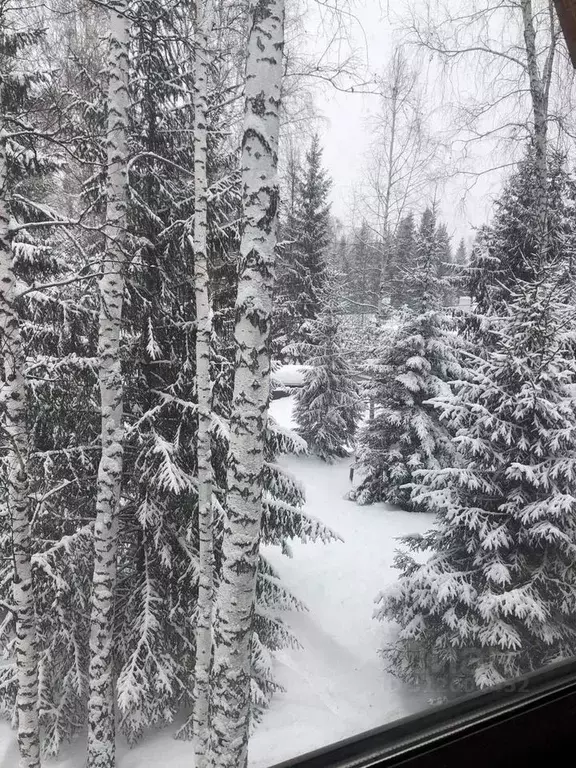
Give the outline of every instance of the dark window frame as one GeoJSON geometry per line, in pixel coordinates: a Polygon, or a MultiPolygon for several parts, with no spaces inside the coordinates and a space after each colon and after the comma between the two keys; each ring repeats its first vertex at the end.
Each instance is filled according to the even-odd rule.
{"type": "Polygon", "coordinates": [[[576,660],[568,660],[480,692],[463,697],[449,704],[435,707],[296,758],[278,764],[273,768],[359,768],[399,766],[410,768],[493,768],[501,765],[510,768],[523,764],[572,765],[576,760],[576,660]]]}

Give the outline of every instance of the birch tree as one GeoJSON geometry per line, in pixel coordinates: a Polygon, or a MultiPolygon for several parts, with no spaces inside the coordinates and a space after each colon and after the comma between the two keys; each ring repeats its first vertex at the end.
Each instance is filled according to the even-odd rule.
{"type": "MultiPolygon", "coordinates": [[[[537,203],[543,247],[546,212],[547,168],[547,145],[551,127],[557,126],[560,136],[567,128],[567,106],[570,101],[566,78],[560,74],[562,62],[558,54],[560,32],[552,0],[512,0],[508,3],[492,0],[486,3],[472,2],[449,8],[437,0],[429,0],[421,18],[412,17],[411,28],[416,42],[439,55],[441,62],[449,68],[451,87],[457,90],[457,101],[454,118],[463,157],[471,154],[474,145],[482,144],[492,152],[495,167],[511,166],[510,156],[517,151],[519,136],[528,134],[536,160],[535,170],[539,193],[537,203]],[[471,93],[465,80],[469,80],[472,65],[476,67],[475,86],[471,93]],[[500,151],[502,143],[510,150],[503,156],[500,151]]],[[[477,171],[464,168],[465,173],[476,180],[477,171]]]]}
{"type": "Polygon", "coordinates": [[[28,195],[34,188],[34,181],[46,176],[55,165],[47,158],[39,141],[40,125],[45,117],[40,93],[46,80],[43,67],[30,67],[44,32],[32,25],[23,25],[14,8],[3,1],[0,5],[0,360],[3,368],[0,383],[0,433],[2,437],[0,460],[2,484],[0,545],[3,551],[0,578],[3,609],[7,614],[0,626],[0,636],[5,644],[6,658],[15,655],[15,665],[6,662],[0,673],[0,687],[12,705],[8,708],[2,703],[0,708],[16,715],[21,768],[40,767],[38,669],[38,637],[32,571],[32,545],[31,526],[35,502],[31,479],[31,445],[29,423],[28,356],[34,331],[27,319],[25,284],[28,278],[33,284],[50,260],[50,250],[41,239],[46,230],[36,226],[34,237],[26,228],[34,217],[36,204],[28,195]],[[6,589],[11,580],[12,596],[6,589]]]}
{"type": "Polygon", "coordinates": [[[396,48],[386,71],[379,79],[380,110],[371,118],[373,137],[370,148],[363,201],[380,243],[381,256],[380,273],[380,303],[385,295],[390,296],[389,272],[393,239],[400,221],[409,206],[421,196],[426,185],[439,175],[438,163],[439,145],[431,137],[424,120],[425,103],[423,99],[417,70],[410,66],[401,48],[396,48]]]}
{"type": "Polygon", "coordinates": [[[526,65],[532,106],[533,124],[533,148],[537,179],[536,186],[537,193],[536,202],[536,209],[539,221],[539,258],[543,259],[546,246],[545,237],[548,202],[548,171],[547,142],[549,111],[549,97],[553,65],[559,31],[556,21],[552,0],[547,2],[550,23],[549,32],[549,45],[542,66],[539,65],[538,47],[532,0],[521,0],[522,23],[526,54],[526,65]]]}
{"type": "Polygon", "coordinates": [[[110,35],[107,146],[107,193],[105,235],[106,239],[100,290],[99,342],[98,349],[101,404],[101,457],[98,469],[94,544],[95,558],[93,578],[90,647],[88,722],[88,768],[112,768],[115,764],[115,724],[113,656],[114,611],[119,515],[123,460],[123,389],[120,359],[120,338],[123,301],[127,198],[128,70],[129,23],[126,15],[127,3],[119,2],[109,8],[110,35]]]}
{"type": "MultiPolygon", "coordinates": [[[[4,414],[2,427],[7,444],[6,469],[6,503],[11,525],[13,572],[13,598],[16,617],[16,634],[17,692],[16,707],[21,768],[37,768],[40,764],[38,716],[38,677],[36,643],[36,624],[32,578],[30,512],[31,495],[27,467],[28,444],[26,428],[26,394],[24,374],[24,349],[16,303],[17,299],[9,204],[6,124],[3,119],[0,123],[0,354],[4,367],[4,379],[2,387],[2,403],[4,414]]],[[[4,108],[5,87],[0,92],[4,108]]]]}
{"type": "Polygon", "coordinates": [[[242,178],[244,219],[235,324],[236,362],[230,432],[227,509],[224,531],[222,568],[217,598],[214,634],[212,745],[215,765],[221,768],[242,768],[246,767],[250,707],[251,649],[262,515],[262,485],[270,374],[269,344],[278,199],[277,161],[284,24],[284,0],[254,0],[251,5],[251,20],[246,67],[246,95],[242,150],[242,178]]]}
{"type": "Polygon", "coordinates": [[[213,574],[213,547],[211,441],[211,398],[212,393],[210,369],[211,323],[207,254],[207,73],[208,40],[211,18],[211,0],[196,0],[196,33],[194,95],[194,192],[195,198],[193,246],[194,252],[194,272],[196,307],[196,380],[198,409],[197,454],[198,494],[199,571],[193,730],[194,729],[197,768],[205,768],[209,746],[209,694],[212,641],[213,574]]]}

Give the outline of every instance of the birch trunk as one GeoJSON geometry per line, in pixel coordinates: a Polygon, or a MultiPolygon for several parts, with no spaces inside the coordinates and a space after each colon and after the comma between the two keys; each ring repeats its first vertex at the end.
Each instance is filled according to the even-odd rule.
{"type": "Polygon", "coordinates": [[[521,5],[527,66],[534,124],[533,139],[534,155],[537,177],[536,181],[537,211],[540,233],[539,232],[540,261],[545,257],[546,240],[548,193],[547,137],[548,119],[548,95],[556,42],[556,36],[553,11],[550,16],[551,22],[551,39],[546,60],[541,73],[539,68],[535,26],[532,4],[531,0],[521,0],[521,5]]]}
{"type": "Polygon", "coordinates": [[[38,678],[36,636],[36,621],[32,579],[29,481],[27,471],[27,446],[25,383],[23,372],[24,353],[16,304],[16,286],[10,228],[7,181],[6,133],[0,125],[0,353],[4,366],[4,380],[2,384],[2,399],[5,405],[5,418],[2,426],[7,446],[6,498],[11,527],[13,558],[13,597],[16,619],[16,656],[18,689],[16,705],[18,724],[19,768],[40,768],[40,757],[38,714],[38,678]]]}
{"type": "Polygon", "coordinates": [[[388,149],[388,167],[384,205],[382,233],[383,252],[380,267],[380,284],[378,293],[377,310],[378,314],[381,315],[383,308],[388,276],[387,272],[390,259],[391,238],[389,228],[391,198],[391,194],[393,182],[393,168],[395,160],[395,150],[398,92],[398,87],[395,83],[392,90],[391,109],[391,122],[390,137],[388,149]]]}
{"type": "Polygon", "coordinates": [[[197,768],[205,768],[209,749],[209,695],[212,641],[213,577],[213,523],[212,516],[211,419],[212,391],[210,376],[211,315],[210,310],[207,259],[207,78],[208,35],[210,23],[210,0],[197,0],[194,93],[194,172],[195,196],[193,249],[196,309],[196,377],[198,412],[198,430],[196,439],[198,482],[199,577],[193,726],[197,768]]]}
{"type": "Polygon", "coordinates": [[[262,510],[262,477],[265,433],[269,400],[269,381],[270,371],[269,342],[278,200],[277,158],[284,30],[284,0],[253,0],[251,4],[252,24],[249,37],[246,70],[246,98],[242,152],[242,174],[244,221],[235,326],[236,360],[229,457],[227,512],[224,531],[222,572],[218,589],[214,635],[213,691],[211,732],[215,766],[219,768],[246,768],[250,706],[251,649],[262,510]]]}
{"type": "Polygon", "coordinates": [[[112,768],[115,764],[115,721],[113,663],[113,634],[118,525],[123,459],[123,390],[120,357],[120,338],[123,301],[127,194],[128,58],[129,27],[127,18],[123,15],[124,3],[119,3],[109,9],[110,38],[107,149],[108,182],[105,231],[106,245],[100,289],[99,343],[98,347],[101,402],[101,457],[98,469],[96,515],[94,534],[95,561],[93,579],[90,648],[88,723],[88,768],[112,768]]]}

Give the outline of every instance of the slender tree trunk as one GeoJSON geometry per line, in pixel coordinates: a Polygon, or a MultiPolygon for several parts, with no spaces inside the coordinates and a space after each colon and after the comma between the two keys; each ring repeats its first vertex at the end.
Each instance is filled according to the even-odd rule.
{"type": "Polygon", "coordinates": [[[30,495],[27,462],[28,445],[26,423],[25,379],[23,374],[24,352],[16,304],[16,286],[10,228],[10,217],[7,199],[6,133],[0,124],[0,356],[4,364],[4,380],[2,384],[2,399],[5,405],[5,418],[2,426],[7,447],[6,501],[10,517],[13,557],[13,597],[16,620],[16,655],[18,690],[16,703],[20,760],[20,768],[40,768],[38,712],[38,678],[36,636],[36,621],[32,581],[30,513],[30,495]]]}
{"type": "Polygon", "coordinates": [[[206,768],[209,749],[209,695],[212,641],[213,577],[213,526],[212,513],[211,422],[212,388],[210,374],[211,319],[207,262],[207,76],[208,36],[210,24],[210,0],[197,0],[194,94],[194,170],[195,196],[193,249],[196,308],[196,378],[198,410],[198,430],[196,439],[198,480],[199,579],[193,728],[195,740],[196,768],[206,768]]]}
{"type": "Polygon", "coordinates": [[[270,390],[269,382],[270,372],[269,342],[278,201],[277,157],[284,29],[284,0],[253,0],[251,4],[252,24],[249,38],[246,72],[246,101],[242,150],[242,171],[244,222],[236,313],[235,341],[237,346],[229,457],[227,513],[224,533],[222,570],[218,591],[214,639],[213,698],[211,731],[215,765],[219,768],[246,768],[250,706],[251,649],[262,510],[262,477],[265,438],[270,390]]]}
{"type": "Polygon", "coordinates": [[[555,30],[551,29],[551,44],[547,60],[541,75],[538,64],[536,34],[531,0],[521,0],[521,6],[522,12],[527,65],[534,123],[533,142],[536,173],[537,214],[539,221],[540,259],[544,258],[546,231],[548,197],[547,190],[548,185],[547,158],[548,100],[548,84],[544,78],[549,78],[555,49],[555,30]]]}
{"type": "Polygon", "coordinates": [[[108,182],[105,232],[106,247],[100,284],[99,357],[99,376],[101,399],[101,455],[97,480],[97,502],[94,534],[95,560],[93,580],[90,649],[88,721],[88,768],[112,768],[115,764],[115,720],[113,662],[113,635],[119,505],[120,501],[123,460],[123,390],[120,357],[120,338],[123,301],[127,196],[128,45],[129,35],[128,19],[121,13],[126,5],[118,3],[109,10],[110,38],[107,152],[108,182]]]}
{"type": "Polygon", "coordinates": [[[382,313],[387,280],[389,279],[388,270],[390,259],[391,240],[390,233],[390,216],[391,196],[393,181],[393,167],[395,159],[395,151],[398,91],[398,85],[395,83],[392,89],[391,110],[391,121],[390,138],[388,150],[388,167],[384,205],[383,228],[382,227],[383,241],[383,252],[380,267],[380,283],[378,295],[378,314],[382,313]]]}

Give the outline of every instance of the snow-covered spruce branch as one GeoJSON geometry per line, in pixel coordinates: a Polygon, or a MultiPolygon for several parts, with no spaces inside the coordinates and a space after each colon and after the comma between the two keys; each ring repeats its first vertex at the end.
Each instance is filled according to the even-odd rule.
{"type": "Polygon", "coordinates": [[[50,548],[34,554],[31,559],[33,565],[40,567],[45,567],[49,558],[59,553],[65,553],[69,552],[71,547],[82,538],[92,539],[95,522],[91,521],[80,528],[72,534],[64,536],[50,548]]]}
{"type": "MultiPolygon", "coordinates": [[[[57,280],[46,283],[34,284],[25,287],[20,285],[17,296],[22,297],[31,294],[41,295],[42,292],[48,289],[67,286],[72,284],[100,278],[102,275],[101,271],[88,274],[77,274],[61,280],[57,280]]],[[[50,297],[45,297],[45,301],[54,300],[50,297]]]]}

